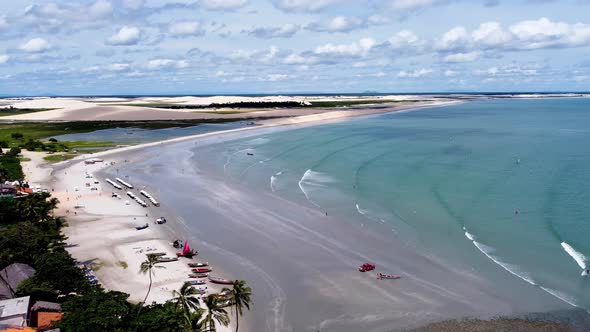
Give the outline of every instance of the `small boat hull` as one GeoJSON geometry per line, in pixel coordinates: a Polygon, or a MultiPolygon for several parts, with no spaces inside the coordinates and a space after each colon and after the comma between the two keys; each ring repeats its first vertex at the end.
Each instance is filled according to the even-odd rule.
{"type": "Polygon", "coordinates": [[[206,273],[192,273],[187,275],[189,276],[187,277],[192,278],[204,278],[208,277],[208,274],[206,273]]]}
{"type": "Polygon", "coordinates": [[[225,279],[213,277],[209,276],[209,281],[213,283],[220,284],[230,285],[234,283],[232,280],[225,279]]]}
{"type": "Polygon", "coordinates": [[[197,273],[207,273],[212,271],[212,269],[208,268],[194,268],[193,267],[192,272],[197,273]]]}
{"type": "Polygon", "coordinates": [[[188,266],[192,268],[196,268],[207,267],[208,265],[208,263],[188,263],[188,266]]]}

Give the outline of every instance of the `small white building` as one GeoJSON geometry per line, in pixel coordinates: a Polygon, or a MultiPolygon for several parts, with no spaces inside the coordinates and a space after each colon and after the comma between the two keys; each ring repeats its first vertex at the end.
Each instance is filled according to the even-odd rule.
{"type": "Polygon", "coordinates": [[[14,326],[18,326],[22,327],[27,326],[28,322],[28,317],[30,297],[29,296],[23,297],[11,299],[0,301],[0,325],[14,326]]]}

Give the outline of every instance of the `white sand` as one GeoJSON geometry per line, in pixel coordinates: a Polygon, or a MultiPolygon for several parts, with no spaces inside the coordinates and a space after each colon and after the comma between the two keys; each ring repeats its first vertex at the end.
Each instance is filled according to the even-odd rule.
{"type": "MultiPolygon", "coordinates": [[[[66,216],[70,226],[65,229],[72,256],[83,263],[96,266],[95,275],[106,289],[118,290],[130,294],[130,301],[142,301],[147,291],[149,280],[148,276],[138,273],[142,261],[146,259],[146,252],[166,252],[168,256],[173,256],[177,250],[171,246],[172,236],[163,230],[163,226],[154,224],[155,218],[159,217],[158,208],[145,209],[125,195],[125,190],[116,190],[96,174],[113,163],[118,164],[123,163],[121,155],[127,152],[153,146],[212,136],[224,133],[249,130],[260,127],[255,126],[219,132],[202,134],[111,150],[91,155],[80,155],[73,160],[52,165],[52,168],[44,167],[43,153],[24,152],[24,156],[32,160],[23,164],[27,179],[32,183],[48,187],[60,201],[56,215],[66,216]],[[105,162],[85,166],[84,159],[103,157],[105,162]],[[151,226],[147,229],[138,231],[134,227],[147,223],[151,226]],[[120,199],[110,197],[113,190],[124,197],[120,199]],[[94,186],[98,190],[90,190],[94,186]],[[131,202],[126,206],[125,201],[131,202]],[[99,183],[93,184],[96,179],[99,183]]],[[[153,287],[146,302],[164,302],[172,298],[172,290],[179,289],[191,271],[186,262],[199,261],[191,260],[181,258],[178,262],[162,263],[162,268],[157,268],[153,277],[153,287]]],[[[356,111],[338,111],[262,122],[265,127],[288,125],[337,120],[372,113],[356,111]]],[[[210,292],[218,292],[223,286],[206,283],[210,292]]],[[[213,265],[214,276],[225,277],[213,265]]],[[[443,102],[420,104],[424,106],[439,105],[443,102]]],[[[135,189],[131,191],[139,196],[139,190],[135,189]]],[[[410,107],[406,105],[398,110],[410,107]]]]}
{"type": "Polygon", "coordinates": [[[120,98],[45,98],[5,99],[2,108],[13,107],[20,108],[41,109],[48,108],[53,110],[1,117],[5,120],[28,121],[85,121],[108,120],[154,120],[177,119],[245,118],[297,116],[315,113],[329,112],[334,110],[325,110],[304,108],[284,109],[265,109],[260,111],[236,113],[234,108],[232,114],[224,114],[225,109],[211,109],[203,110],[150,108],[149,103],[157,103],[187,105],[195,105],[222,104],[242,102],[278,102],[293,101],[303,103],[315,101],[388,100],[397,101],[435,100],[435,98],[424,96],[402,95],[392,95],[390,96],[265,96],[260,97],[240,96],[221,96],[199,97],[188,96],[182,97],[141,97],[128,99],[120,98]],[[146,104],[146,106],[129,106],[125,104],[146,104]]]}
{"type": "MultiPolygon", "coordinates": [[[[124,190],[116,190],[104,181],[95,178],[92,174],[109,166],[110,161],[86,166],[82,160],[66,168],[56,169],[51,175],[51,170],[43,159],[46,153],[26,151],[22,154],[32,160],[22,164],[28,181],[51,189],[52,195],[60,200],[59,208],[55,211],[55,215],[62,215],[68,220],[69,226],[64,230],[71,246],[67,249],[77,260],[89,266],[94,266],[93,272],[105,289],[122,291],[130,294],[130,300],[136,302],[143,301],[149,285],[149,276],[139,273],[140,266],[149,252],[166,252],[167,256],[174,256],[178,250],[170,245],[171,240],[161,226],[154,223],[155,217],[146,217],[146,213],[154,215],[127,197],[124,190]],[[111,198],[111,191],[116,191],[122,195],[123,199],[111,198]],[[151,226],[146,229],[137,231],[134,227],[147,223],[151,226]],[[94,186],[99,190],[90,190],[94,186]]],[[[182,258],[176,262],[162,263],[154,271],[152,288],[146,302],[163,303],[172,298],[172,291],[180,289],[185,280],[190,280],[186,275],[192,272],[186,263],[200,260],[182,258]]],[[[220,292],[223,286],[208,283],[197,287],[208,287],[208,294],[220,292]]],[[[223,331],[232,331],[230,327],[217,329],[223,331]]],[[[134,188],[133,193],[139,196],[139,191],[134,188]]]]}

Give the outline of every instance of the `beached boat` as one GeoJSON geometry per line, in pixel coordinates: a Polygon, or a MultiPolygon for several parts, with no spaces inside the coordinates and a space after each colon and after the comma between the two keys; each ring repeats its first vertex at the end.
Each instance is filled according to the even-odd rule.
{"type": "Polygon", "coordinates": [[[201,285],[206,284],[206,280],[201,279],[199,280],[191,280],[187,281],[189,284],[194,285],[201,285]]]}
{"type": "Polygon", "coordinates": [[[209,281],[213,283],[219,284],[223,284],[230,285],[234,283],[232,280],[220,278],[214,277],[209,276],[209,281]]]}
{"type": "Polygon", "coordinates": [[[190,249],[190,247],[188,243],[188,241],[185,241],[182,252],[177,252],[176,255],[177,257],[181,257],[192,258],[192,257],[197,255],[198,253],[195,251],[190,249]]]}
{"type": "Polygon", "coordinates": [[[192,268],[206,267],[208,266],[208,262],[203,262],[205,263],[188,263],[188,266],[192,268]]]}
{"type": "Polygon", "coordinates": [[[154,253],[147,253],[146,255],[160,256],[164,256],[167,254],[164,252],[156,252],[154,253]]]}
{"type": "Polygon", "coordinates": [[[159,258],[158,261],[162,263],[167,262],[171,262],[178,261],[178,258],[176,257],[169,257],[163,256],[159,258]]]}
{"type": "Polygon", "coordinates": [[[381,280],[384,279],[400,279],[401,277],[397,275],[387,274],[378,273],[377,279],[381,280]]]}
{"type": "Polygon", "coordinates": [[[366,263],[365,263],[358,268],[360,272],[366,272],[374,270],[376,266],[374,264],[366,263]]]}
{"type": "Polygon", "coordinates": [[[149,227],[148,223],[144,224],[146,225],[138,226],[136,226],[135,229],[137,230],[141,230],[145,229],[149,227]]]}
{"type": "Polygon", "coordinates": [[[193,267],[192,272],[197,273],[204,273],[211,272],[212,270],[211,268],[205,267],[203,268],[194,268],[193,267]]]}
{"type": "Polygon", "coordinates": [[[208,277],[208,273],[192,273],[187,275],[189,276],[187,277],[192,278],[204,278],[208,277]]]}

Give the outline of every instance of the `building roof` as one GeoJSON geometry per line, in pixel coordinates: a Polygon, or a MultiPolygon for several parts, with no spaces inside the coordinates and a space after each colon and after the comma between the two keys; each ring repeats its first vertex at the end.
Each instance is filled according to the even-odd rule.
{"type": "Polygon", "coordinates": [[[51,327],[51,323],[60,321],[63,315],[63,313],[57,312],[39,312],[37,318],[37,327],[51,327]]]}
{"type": "Polygon", "coordinates": [[[15,263],[10,265],[4,269],[0,271],[0,299],[7,299],[14,298],[14,294],[16,291],[18,285],[23,281],[31,277],[35,274],[35,270],[30,266],[26,264],[19,263],[15,263]]]}
{"type": "Polygon", "coordinates": [[[59,303],[50,302],[44,301],[38,301],[32,306],[31,310],[34,311],[55,311],[59,312],[61,311],[61,307],[59,303]]]}
{"type": "Polygon", "coordinates": [[[25,297],[16,298],[0,301],[0,323],[5,324],[17,326],[26,326],[26,323],[28,314],[30,298],[29,296],[25,297]]]}

